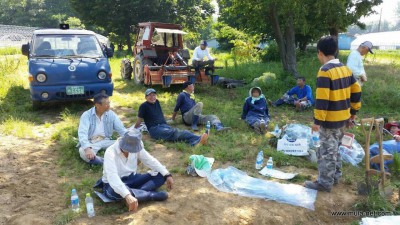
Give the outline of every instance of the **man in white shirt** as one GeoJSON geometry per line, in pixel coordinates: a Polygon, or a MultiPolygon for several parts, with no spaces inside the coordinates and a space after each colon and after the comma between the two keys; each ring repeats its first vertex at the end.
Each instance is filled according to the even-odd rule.
{"type": "Polygon", "coordinates": [[[213,70],[214,65],[214,61],[217,60],[211,56],[207,48],[207,42],[204,40],[202,40],[199,47],[198,45],[193,52],[192,63],[192,64],[195,69],[195,74],[197,77],[200,73],[200,68],[206,66],[208,66],[212,68],[212,73],[214,73],[214,68],[213,70]],[[208,60],[204,60],[205,56],[208,60]]]}
{"type": "Polygon", "coordinates": [[[77,146],[79,149],[79,154],[83,160],[91,164],[103,164],[103,158],[97,156],[97,152],[102,149],[105,149],[114,144],[115,140],[111,140],[114,130],[121,136],[125,134],[127,130],[118,117],[110,108],[110,103],[109,96],[102,93],[94,95],[94,100],[95,106],[83,113],[81,117],[78,132],[79,142],[77,146]]]}
{"type": "Polygon", "coordinates": [[[168,194],[164,191],[156,192],[154,191],[166,182],[166,185],[169,190],[172,189],[174,182],[172,176],[166,168],[156,159],[145,150],[143,145],[141,133],[137,130],[131,130],[125,134],[122,138],[120,138],[111,146],[107,149],[104,156],[103,175],[102,179],[103,185],[103,191],[106,196],[113,200],[120,200],[125,199],[129,211],[135,211],[138,207],[138,203],[151,200],[156,201],[162,201],[168,199],[168,194]],[[139,160],[153,171],[155,171],[144,174],[137,173],[138,161],[139,160]]]}
{"type": "Polygon", "coordinates": [[[364,69],[362,56],[364,56],[368,54],[369,51],[372,54],[374,54],[372,50],[373,45],[370,41],[366,41],[362,43],[361,43],[359,47],[355,50],[352,50],[347,60],[347,67],[349,67],[353,74],[353,75],[358,81],[360,85],[367,81],[367,77],[364,69]]]}

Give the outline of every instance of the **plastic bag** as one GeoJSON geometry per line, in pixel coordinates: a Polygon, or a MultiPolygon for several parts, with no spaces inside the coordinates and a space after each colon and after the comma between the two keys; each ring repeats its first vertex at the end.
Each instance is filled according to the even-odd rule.
{"type": "Polygon", "coordinates": [[[283,134],[284,134],[282,138],[287,138],[285,139],[291,140],[300,138],[307,139],[309,148],[313,148],[311,128],[308,126],[300,124],[288,124],[284,129],[283,134]]]}
{"type": "Polygon", "coordinates": [[[303,207],[314,211],[314,204],[317,194],[316,190],[306,188],[302,186],[294,184],[282,184],[277,182],[264,180],[251,177],[244,172],[233,167],[229,167],[225,169],[214,169],[208,177],[208,181],[218,190],[224,192],[237,194],[241,196],[251,197],[275,200],[275,201],[303,207]]]}
{"type": "Polygon", "coordinates": [[[345,146],[341,145],[339,148],[339,151],[344,162],[347,162],[355,166],[362,161],[365,155],[364,149],[362,147],[354,138],[352,145],[352,148],[350,149],[345,146]]]}

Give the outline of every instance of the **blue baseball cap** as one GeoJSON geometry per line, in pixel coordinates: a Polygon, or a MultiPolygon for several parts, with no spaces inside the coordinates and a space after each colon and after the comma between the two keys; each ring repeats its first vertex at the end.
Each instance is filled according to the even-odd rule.
{"type": "Polygon", "coordinates": [[[152,88],[150,88],[145,91],[145,96],[147,96],[152,93],[156,93],[156,90],[152,88]]]}
{"type": "Polygon", "coordinates": [[[208,45],[206,40],[202,40],[200,43],[200,45],[208,46],[206,45],[208,45]]]}

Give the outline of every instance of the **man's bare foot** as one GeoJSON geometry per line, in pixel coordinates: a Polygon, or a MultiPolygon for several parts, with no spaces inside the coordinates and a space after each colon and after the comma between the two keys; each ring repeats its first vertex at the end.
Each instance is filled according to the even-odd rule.
{"type": "Polygon", "coordinates": [[[205,145],[207,141],[208,137],[208,135],[209,134],[206,133],[202,134],[200,140],[198,144],[203,145],[205,145]]]}

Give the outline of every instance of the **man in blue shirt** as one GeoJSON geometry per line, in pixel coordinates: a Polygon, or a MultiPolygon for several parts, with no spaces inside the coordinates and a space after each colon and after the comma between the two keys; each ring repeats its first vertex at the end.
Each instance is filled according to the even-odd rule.
{"type": "Polygon", "coordinates": [[[211,125],[213,125],[217,131],[222,131],[230,128],[224,126],[216,115],[201,115],[203,108],[203,103],[201,102],[196,103],[195,99],[194,90],[194,85],[191,81],[186,81],[183,85],[183,90],[178,96],[176,105],[174,109],[174,112],[172,116],[172,120],[175,120],[177,114],[179,110],[181,111],[183,122],[188,125],[191,125],[192,131],[197,131],[198,129],[197,125],[200,124],[205,125],[209,120],[211,125]]]}
{"type": "Polygon", "coordinates": [[[296,110],[300,111],[308,108],[314,105],[314,99],[312,94],[312,90],[310,86],[305,84],[305,78],[303,77],[298,77],[297,80],[297,86],[294,87],[284,94],[281,98],[274,102],[269,101],[268,99],[269,104],[275,107],[284,104],[284,103],[296,106],[296,110]]]}
{"type": "Polygon", "coordinates": [[[205,144],[208,138],[208,134],[206,132],[200,136],[194,134],[186,130],[182,130],[175,128],[173,128],[167,124],[159,102],[157,99],[157,95],[155,90],[151,88],[148,88],[145,93],[146,102],[142,103],[139,108],[138,116],[138,120],[135,124],[135,128],[139,128],[143,120],[144,121],[151,137],[155,139],[159,139],[169,141],[182,141],[186,142],[192,146],[199,144],[205,144]]]}
{"type": "Polygon", "coordinates": [[[95,106],[83,113],[80,119],[80,122],[78,130],[79,143],[78,144],[80,156],[83,160],[91,164],[103,164],[103,158],[96,155],[99,150],[106,149],[113,144],[114,144],[115,140],[110,140],[114,130],[117,131],[120,136],[123,136],[127,131],[119,118],[110,108],[110,103],[109,96],[105,94],[100,93],[94,96],[94,100],[95,106]]]}

